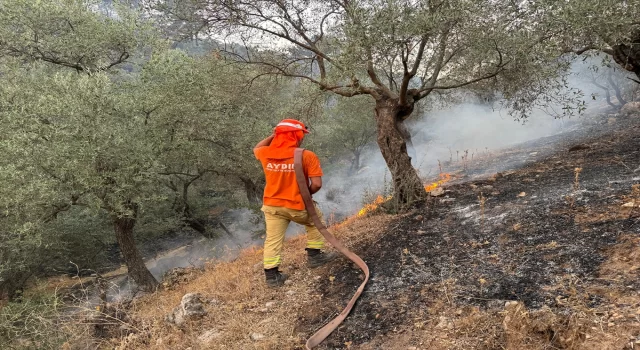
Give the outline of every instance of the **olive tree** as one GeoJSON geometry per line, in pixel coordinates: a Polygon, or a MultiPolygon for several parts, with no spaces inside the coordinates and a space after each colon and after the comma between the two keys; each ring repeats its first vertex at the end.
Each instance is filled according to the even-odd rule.
{"type": "Polygon", "coordinates": [[[64,1],[36,2],[13,0],[0,5],[2,39],[0,43],[0,73],[3,84],[0,88],[0,126],[3,136],[0,140],[2,164],[6,164],[1,173],[4,214],[3,238],[11,242],[42,237],[43,244],[35,243],[33,250],[50,245],[44,234],[60,214],[75,206],[106,213],[110,218],[116,238],[131,277],[142,289],[153,290],[158,283],[147,269],[134,240],[136,222],[167,201],[179,199],[175,206],[181,217],[194,225],[186,195],[189,185],[204,175],[225,169],[215,157],[219,153],[199,140],[204,136],[218,141],[224,139],[225,100],[220,92],[225,90],[222,68],[204,58],[193,59],[178,51],[169,50],[157,37],[154,29],[125,7],[119,7],[117,13],[104,13],[94,1],[64,1]]]}
{"type": "Polygon", "coordinates": [[[578,54],[605,53],[623,69],[635,74],[638,79],[632,79],[640,85],[640,0],[603,0],[595,1],[583,0],[569,1],[543,0],[530,3],[540,15],[541,23],[555,30],[557,43],[563,52],[572,52],[578,54]]]}
{"type": "Polygon", "coordinates": [[[632,99],[632,87],[628,84],[633,84],[630,80],[626,80],[629,74],[618,67],[600,66],[592,66],[586,74],[586,80],[591,84],[599,88],[604,93],[607,104],[618,111],[620,109],[626,104],[628,100],[632,99]],[[615,96],[615,100],[612,100],[612,91],[615,96]]]}
{"type": "Polygon", "coordinates": [[[539,27],[535,21],[529,21],[531,8],[508,0],[488,1],[448,0],[428,1],[404,0],[318,1],[243,0],[183,0],[179,1],[147,1],[153,8],[162,10],[182,28],[225,41],[221,48],[228,58],[261,68],[261,75],[285,76],[309,81],[325,91],[345,97],[368,94],[373,102],[372,114],[377,128],[377,143],[392,174],[396,201],[407,203],[427,196],[407,151],[408,130],[404,122],[411,116],[417,102],[434,93],[461,88],[483,82],[492,84],[492,89],[509,88],[508,95],[520,100],[514,106],[523,109],[535,100],[535,93],[517,94],[513,89],[521,90],[536,85],[538,93],[555,86],[549,80],[557,75],[555,67],[563,63],[558,60],[548,62],[548,52],[540,48],[552,31],[539,27]]]}
{"type": "MultiPolygon", "coordinates": [[[[157,38],[155,29],[126,7],[117,7],[117,13],[104,13],[98,2],[81,0],[41,2],[13,0],[1,3],[0,80],[0,151],[0,192],[3,202],[0,254],[4,267],[10,265],[21,274],[17,278],[2,268],[0,278],[13,283],[8,289],[17,288],[37,267],[24,259],[51,248],[57,241],[54,228],[61,217],[89,211],[95,215],[108,217],[131,277],[142,289],[153,290],[158,283],[146,268],[134,238],[140,222],[173,223],[156,209],[169,205],[184,223],[201,232],[205,229],[203,220],[196,215],[192,203],[193,184],[201,182],[202,189],[214,185],[210,180],[215,177],[238,178],[244,182],[259,181],[261,170],[250,154],[254,139],[271,131],[280,106],[271,99],[244,88],[249,81],[238,67],[228,65],[214,55],[189,56],[181,51],[168,49],[168,44],[157,38]]],[[[272,90],[275,97],[286,91],[265,81],[255,89],[272,90]]],[[[258,188],[247,195],[257,199],[258,188]]]]}
{"type": "Polygon", "coordinates": [[[19,212],[28,209],[25,220],[18,220],[11,231],[15,233],[35,231],[75,204],[105,210],[111,218],[116,237],[132,278],[144,289],[151,290],[157,283],[145,266],[134,242],[133,228],[143,201],[154,196],[146,176],[157,164],[151,153],[152,146],[140,128],[132,127],[142,120],[127,105],[128,96],[115,88],[114,80],[125,78],[125,67],[130,69],[133,62],[141,57],[138,53],[153,41],[153,33],[148,25],[140,21],[136,14],[121,7],[117,14],[108,14],[101,10],[97,1],[37,1],[11,0],[0,4],[0,45],[2,85],[0,95],[2,140],[2,157],[10,161],[12,169],[3,168],[3,187],[8,186],[4,204],[7,215],[20,216],[19,212]]]}

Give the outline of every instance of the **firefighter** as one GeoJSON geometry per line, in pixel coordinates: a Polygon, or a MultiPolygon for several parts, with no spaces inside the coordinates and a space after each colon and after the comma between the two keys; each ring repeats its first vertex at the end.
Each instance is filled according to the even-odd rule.
{"type": "MultiPolygon", "coordinates": [[[[261,163],[266,177],[266,184],[263,197],[263,205],[261,209],[265,216],[266,228],[266,235],[263,262],[267,286],[272,287],[278,287],[283,285],[288,276],[278,270],[282,260],[281,255],[286,231],[291,220],[306,227],[307,239],[306,250],[308,267],[313,268],[318,267],[336,258],[338,254],[322,252],[325,242],[324,238],[315,226],[307,212],[297,184],[294,168],[294,150],[300,146],[305,136],[309,131],[302,122],[292,119],[284,119],[276,126],[272,135],[261,141],[254,148],[254,154],[261,163]]],[[[305,150],[303,154],[303,167],[311,195],[318,192],[322,186],[322,171],[318,157],[313,152],[305,150]]],[[[316,210],[321,220],[323,220],[322,214],[316,205],[316,210]]]]}

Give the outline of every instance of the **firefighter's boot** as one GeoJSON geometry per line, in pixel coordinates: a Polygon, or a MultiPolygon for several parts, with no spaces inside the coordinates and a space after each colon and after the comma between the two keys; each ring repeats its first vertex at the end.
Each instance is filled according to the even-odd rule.
{"type": "Polygon", "coordinates": [[[276,268],[267,269],[263,270],[265,271],[266,283],[268,287],[272,288],[276,288],[281,286],[285,284],[283,283],[288,279],[288,275],[280,272],[277,266],[276,268]]]}
{"type": "Polygon", "coordinates": [[[316,249],[306,248],[308,259],[308,268],[314,268],[319,267],[337,258],[338,254],[334,252],[327,253],[320,250],[321,249],[316,249]]]}

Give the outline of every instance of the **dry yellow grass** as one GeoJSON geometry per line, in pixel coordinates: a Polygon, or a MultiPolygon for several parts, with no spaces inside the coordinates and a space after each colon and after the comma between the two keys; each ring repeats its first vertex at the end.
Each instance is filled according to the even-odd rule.
{"type": "MultiPolygon", "coordinates": [[[[283,270],[290,274],[290,283],[277,290],[268,289],[265,285],[262,267],[262,250],[257,248],[246,250],[234,261],[209,264],[203,274],[182,285],[139,298],[132,305],[131,314],[138,326],[146,331],[121,339],[112,339],[111,344],[119,349],[274,349],[293,349],[302,347],[306,339],[296,329],[296,323],[299,317],[314,311],[314,304],[323,297],[316,292],[314,285],[320,280],[325,279],[330,283],[326,269],[311,270],[306,267],[305,246],[305,236],[299,236],[285,242],[283,270]],[[214,300],[207,307],[208,315],[201,319],[190,323],[181,329],[164,322],[164,316],[180,303],[182,296],[187,293],[200,293],[206,300],[214,300]],[[198,338],[207,332],[214,335],[209,342],[198,338]],[[263,335],[264,339],[257,341],[251,339],[252,332],[263,335]],[[274,302],[269,308],[265,305],[269,302],[274,302]]],[[[373,217],[355,219],[332,231],[349,247],[366,240],[377,237],[394,217],[389,215],[378,215],[373,217]]],[[[337,310],[345,305],[336,305],[337,310]]],[[[344,260],[335,264],[348,263],[344,260]]]]}

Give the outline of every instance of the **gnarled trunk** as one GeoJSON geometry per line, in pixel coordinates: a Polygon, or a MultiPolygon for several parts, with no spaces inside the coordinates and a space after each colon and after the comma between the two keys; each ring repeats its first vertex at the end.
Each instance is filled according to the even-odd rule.
{"type": "Polygon", "coordinates": [[[622,66],[626,70],[635,73],[638,78],[636,82],[640,83],[640,29],[637,29],[630,34],[631,40],[630,44],[618,44],[612,46],[613,52],[612,56],[615,62],[622,66]]]}
{"type": "Polygon", "coordinates": [[[242,176],[238,178],[243,182],[245,188],[246,196],[249,203],[257,205],[261,205],[263,197],[264,186],[260,186],[258,183],[247,177],[242,176]]]}
{"type": "Polygon", "coordinates": [[[132,204],[133,214],[125,215],[113,215],[113,222],[117,241],[128,269],[128,274],[142,290],[150,292],[155,291],[158,283],[146,266],[139,251],[136,246],[133,233],[137,215],[137,208],[132,204]]]}
{"type": "Polygon", "coordinates": [[[409,137],[406,128],[403,124],[403,117],[411,113],[411,108],[404,107],[400,106],[397,99],[381,98],[376,101],[375,113],[378,133],[377,142],[387,165],[391,173],[394,189],[394,197],[399,204],[403,205],[426,198],[426,193],[423,185],[416,171],[412,165],[410,156],[408,155],[406,138],[409,137]]]}

